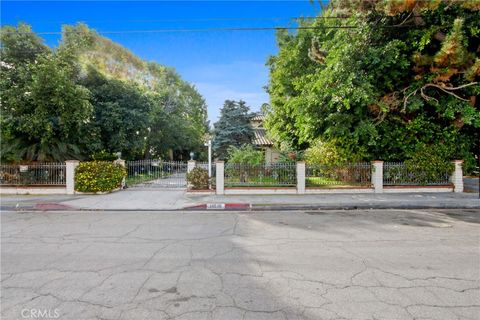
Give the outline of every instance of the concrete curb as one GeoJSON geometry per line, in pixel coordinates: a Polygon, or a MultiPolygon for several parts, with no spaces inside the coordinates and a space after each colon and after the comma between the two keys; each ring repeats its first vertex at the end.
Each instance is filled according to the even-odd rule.
{"type": "Polygon", "coordinates": [[[357,204],[333,205],[290,205],[286,204],[278,205],[265,205],[241,203],[221,203],[201,204],[175,209],[149,208],[128,209],[122,208],[97,209],[93,208],[80,208],[68,206],[56,203],[36,203],[38,204],[23,206],[1,206],[0,210],[5,211],[15,211],[20,212],[33,211],[37,212],[54,211],[75,211],[80,212],[84,211],[109,212],[117,211],[120,212],[152,212],[156,211],[160,212],[175,211],[195,211],[199,212],[204,211],[210,212],[231,211],[245,212],[246,211],[304,211],[327,210],[393,210],[436,209],[480,209],[480,205],[475,205],[452,203],[428,204],[357,204]]]}
{"type": "Polygon", "coordinates": [[[254,211],[286,211],[290,210],[294,211],[303,210],[365,210],[371,209],[376,210],[390,210],[395,209],[400,210],[405,209],[407,210],[412,209],[480,209],[480,205],[473,205],[451,204],[428,205],[406,204],[399,205],[367,204],[360,204],[356,205],[310,205],[302,206],[294,205],[290,206],[286,205],[277,206],[265,205],[252,205],[251,210],[254,211]]]}

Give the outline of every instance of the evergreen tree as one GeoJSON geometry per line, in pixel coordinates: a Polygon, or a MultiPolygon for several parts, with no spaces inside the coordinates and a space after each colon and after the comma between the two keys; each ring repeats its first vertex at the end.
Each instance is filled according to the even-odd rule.
{"type": "Polygon", "coordinates": [[[219,121],[214,124],[214,132],[213,149],[217,157],[224,160],[228,154],[228,150],[230,146],[241,147],[242,145],[250,143],[253,137],[253,131],[250,124],[250,108],[241,100],[237,102],[232,100],[226,100],[222,109],[221,110],[221,115],[219,121]]]}

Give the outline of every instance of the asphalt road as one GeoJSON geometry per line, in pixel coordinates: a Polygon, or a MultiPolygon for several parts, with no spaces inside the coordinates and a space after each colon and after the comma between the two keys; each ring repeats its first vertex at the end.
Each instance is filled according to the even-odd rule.
{"type": "Polygon", "coordinates": [[[258,213],[144,212],[2,212],[1,275],[1,319],[32,319],[32,312],[40,319],[196,319],[246,319],[478,319],[480,312],[480,210],[415,211],[409,210],[372,211],[263,212],[258,213]]]}

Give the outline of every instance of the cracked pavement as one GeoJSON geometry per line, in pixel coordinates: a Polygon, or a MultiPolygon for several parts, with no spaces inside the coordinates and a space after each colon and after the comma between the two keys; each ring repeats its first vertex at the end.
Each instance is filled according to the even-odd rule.
{"type": "Polygon", "coordinates": [[[58,310],[62,319],[119,319],[232,320],[267,319],[480,319],[480,211],[473,210],[380,210],[239,213],[227,212],[2,212],[1,241],[1,319],[22,319],[21,311],[25,309],[58,310]]]}

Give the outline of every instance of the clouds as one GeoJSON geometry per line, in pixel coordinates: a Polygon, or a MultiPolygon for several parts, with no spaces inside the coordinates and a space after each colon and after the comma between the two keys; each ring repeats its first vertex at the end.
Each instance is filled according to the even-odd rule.
{"type": "Polygon", "coordinates": [[[268,69],[263,62],[245,61],[234,61],[230,63],[205,64],[182,71],[183,77],[195,85],[206,100],[208,107],[209,120],[213,123],[217,121],[219,115],[219,111],[226,99],[237,100],[243,99],[250,106],[253,111],[258,111],[260,106],[264,103],[268,101],[269,97],[264,88],[268,82],[268,69]]]}

